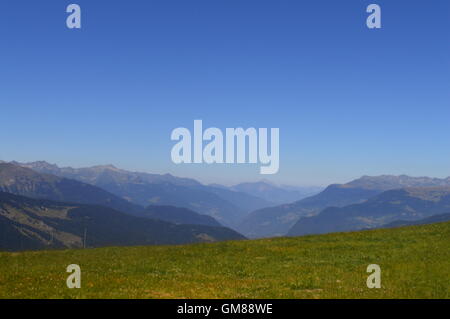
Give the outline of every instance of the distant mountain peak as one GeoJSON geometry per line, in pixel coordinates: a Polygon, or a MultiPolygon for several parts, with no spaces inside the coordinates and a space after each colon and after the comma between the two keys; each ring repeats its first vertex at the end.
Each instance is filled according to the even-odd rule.
{"type": "Polygon", "coordinates": [[[355,187],[369,189],[373,189],[386,190],[399,188],[414,187],[435,187],[450,186],[450,177],[444,178],[418,177],[414,177],[402,174],[404,175],[389,175],[369,176],[365,175],[360,178],[340,186],[343,187],[355,187]]]}
{"type": "Polygon", "coordinates": [[[118,168],[112,164],[108,164],[106,165],[97,165],[90,167],[91,169],[100,170],[109,170],[116,171],[120,171],[122,170],[118,168]]]}
{"type": "Polygon", "coordinates": [[[260,183],[269,185],[277,187],[278,185],[274,182],[267,179],[262,179],[258,182],[260,183]]]}
{"type": "MultiPolygon", "coordinates": [[[[15,161],[9,162],[12,164],[30,168],[35,169],[50,169],[54,170],[61,169],[68,169],[73,170],[77,169],[69,166],[67,167],[61,167],[56,164],[52,164],[42,160],[40,161],[36,161],[24,163],[22,163],[15,161]]],[[[109,164],[105,165],[96,165],[89,167],[90,169],[101,170],[119,170],[117,167],[112,164],[109,164]]]]}
{"type": "Polygon", "coordinates": [[[23,164],[15,161],[11,162],[13,164],[22,166],[31,167],[42,168],[55,169],[59,168],[56,164],[52,164],[41,160],[42,161],[37,161],[25,163],[23,164]]]}

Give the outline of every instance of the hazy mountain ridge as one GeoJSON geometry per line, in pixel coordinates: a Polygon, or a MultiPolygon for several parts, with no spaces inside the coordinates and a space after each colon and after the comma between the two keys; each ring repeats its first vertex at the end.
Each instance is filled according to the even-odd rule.
{"type": "Polygon", "coordinates": [[[413,221],[433,216],[434,215],[446,213],[450,211],[450,187],[431,187],[409,188],[389,190],[382,193],[359,204],[355,204],[343,207],[330,207],[325,209],[316,216],[300,218],[287,234],[290,236],[296,236],[312,234],[320,234],[324,233],[359,230],[367,228],[375,228],[398,220],[413,221]]]}
{"type": "Polygon", "coordinates": [[[144,217],[170,222],[176,224],[184,224],[201,225],[219,227],[223,226],[211,216],[199,214],[191,210],[184,208],[169,206],[149,206],[140,214],[144,217]]]}
{"type": "Polygon", "coordinates": [[[248,236],[253,237],[261,237],[282,236],[287,233],[290,228],[297,222],[300,217],[314,215],[318,213],[323,209],[329,206],[343,206],[354,203],[358,203],[378,194],[380,191],[371,190],[347,187],[340,185],[331,185],[318,194],[293,203],[273,207],[265,208],[255,211],[248,215],[246,219],[241,223],[237,229],[248,236]]]}
{"type": "Polygon", "coordinates": [[[7,192],[28,197],[76,203],[102,205],[116,209],[126,213],[137,214],[144,208],[133,204],[103,189],[89,184],[66,178],[48,174],[39,173],[31,169],[8,163],[0,163],[0,191],[7,192]]]}
{"type": "Polygon", "coordinates": [[[399,176],[383,175],[375,177],[364,176],[358,179],[345,184],[335,184],[328,186],[325,190],[318,194],[290,204],[266,208],[250,213],[237,229],[246,235],[252,237],[260,237],[281,236],[287,233],[301,217],[306,217],[315,215],[327,207],[341,207],[362,202],[387,190],[403,188],[405,185],[421,187],[426,186],[430,187],[435,186],[450,186],[450,178],[443,179],[423,177],[411,177],[404,175],[399,176]]]}
{"type": "Polygon", "coordinates": [[[440,178],[420,177],[413,177],[405,175],[393,176],[395,175],[383,175],[379,176],[364,176],[348,183],[346,185],[353,187],[369,189],[386,190],[401,188],[416,187],[433,187],[450,186],[450,177],[445,178],[441,179],[440,178]]]}
{"type": "Polygon", "coordinates": [[[86,247],[168,244],[178,244],[243,239],[243,236],[228,228],[197,225],[177,225],[163,221],[137,217],[123,213],[107,207],[92,205],[84,205],[58,202],[47,200],[33,199],[0,191],[0,250],[27,250],[57,248],[81,248],[84,244],[84,238],[86,230],[86,247]]]}
{"type": "Polygon", "coordinates": [[[180,178],[167,174],[163,175],[134,172],[119,169],[111,165],[96,166],[87,168],[61,168],[43,161],[18,164],[42,173],[50,173],[59,176],[77,180],[94,185],[140,206],[157,205],[167,205],[187,208],[201,214],[208,215],[216,219],[221,223],[228,226],[234,226],[246,215],[251,211],[271,205],[271,203],[251,195],[219,188],[206,186],[193,179],[180,178]]]}
{"type": "Polygon", "coordinates": [[[245,213],[240,214],[238,222],[244,216],[248,213],[257,209],[264,207],[272,206],[273,203],[260,197],[235,190],[224,189],[219,187],[203,186],[195,186],[191,188],[198,189],[215,194],[220,197],[232,203],[237,207],[245,213]]]}
{"type": "Polygon", "coordinates": [[[229,187],[229,189],[240,192],[246,193],[250,195],[258,197],[263,198],[274,204],[266,206],[273,206],[282,204],[291,203],[313,195],[320,192],[324,188],[318,187],[311,187],[279,186],[273,183],[264,180],[257,182],[250,182],[242,183],[229,187]]]}
{"type": "Polygon", "coordinates": [[[12,163],[35,170],[42,173],[46,173],[82,181],[91,184],[95,184],[109,182],[113,181],[117,183],[148,183],[152,184],[165,183],[169,183],[181,186],[197,186],[202,184],[193,179],[176,177],[170,174],[155,174],[139,172],[132,172],[117,168],[113,165],[99,165],[85,168],[59,167],[55,164],[50,164],[44,161],[37,161],[35,162],[24,163],[12,162],[12,163]]]}
{"type": "MultiPolygon", "coordinates": [[[[52,173],[60,176],[74,178],[99,187],[125,201],[132,202],[144,207],[151,205],[183,207],[201,215],[208,215],[223,225],[230,226],[249,237],[261,237],[282,236],[289,232],[302,217],[311,217],[330,207],[344,207],[354,204],[362,203],[389,190],[416,187],[441,187],[450,186],[450,177],[442,179],[437,178],[383,175],[379,176],[364,176],[345,184],[334,184],[317,194],[288,204],[276,205],[255,195],[277,198],[274,194],[279,192],[285,196],[286,191],[272,183],[265,181],[253,183],[243,183],[229,187],[217,184],[204,185],[193,179],[179,178],[168,174],[164,175],[130,172],[108,165],[74,169],[69,167],[63,168],[42,161],[19,165],[31,168],[36,171],[52,173]]],[[[5,191],[17,191],[6,186],[5,191]]],[[[196,221],[195,215],[187,214],[193,218],[192,223],[196,221]]],[[[17,192],[22,195],[31,196],[26,192],[17,192]]],[[[52,197],[50,199],[62,200],[62,198],[52,197]]],[[[296,193],[289,190],[289,196],[296,193]]]]}

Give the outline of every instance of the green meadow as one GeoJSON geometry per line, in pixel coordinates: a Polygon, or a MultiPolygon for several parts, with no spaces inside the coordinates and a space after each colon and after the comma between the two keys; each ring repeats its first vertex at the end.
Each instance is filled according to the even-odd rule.
{"type": "Polygon", "coordinates": [[[114,247],[94,249],[47,251],[12,253],[0,252],[0,298],[214,298],[450,298],[450,222],[422,226],[289,238],[281,238],[174,246],[114,247]],[[78,264],[81,268],[81,289],[68,289],[66,285],[66,267],[70,264],[78,264]],[[368,289],[366,283],[368,275],[366,271],[368,264],[378,264],[381,268],[382,289],[368,289]]]}

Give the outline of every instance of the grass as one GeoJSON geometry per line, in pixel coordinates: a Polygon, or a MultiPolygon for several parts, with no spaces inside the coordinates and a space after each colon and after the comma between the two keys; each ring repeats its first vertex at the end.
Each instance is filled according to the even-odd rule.
{"type": "Polygon", "coordinates": [[[392,229],[289,238],[283,238],[175,246],[123,247],[77,250],[48,251],[13,253],[0,253],[0,298],[316,298],[450,298],[450,222],[429,225],[392,229]],[[80,265],[82,272],[82,289],[68,289],[66,285],[66,267],[72,263],[80,265]],[[382,289],[368,289],[366,285],[367,276],[366,269],[369,264],[379,264],[382,270],[382,289]]]}

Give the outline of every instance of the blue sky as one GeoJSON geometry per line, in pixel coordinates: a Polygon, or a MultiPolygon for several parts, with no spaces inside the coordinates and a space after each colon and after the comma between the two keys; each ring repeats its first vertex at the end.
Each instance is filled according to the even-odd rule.
{"type": "Polygon", "coordinates": [[[127,169],[194,177],[204,182],[232,183],[267,178],[275,182],[302,185],[323,185],[336,182],[345,182],[363,175],[396,174],[443,177],[450,176],[450,2],[446,0],[347,1],[225,0],[91,1],[79,0],[37,1],[5,0],[0,3],[0,145],[0,159],[24,161],[42,160],[76,167],[109,163],[127,169]],[[171,162],[170,151],[173,145],[169,135],[176,126],[192,128],[194,119],[202,119],[205,127],[280,127],[280,172],[272,176],[259,176],[259,165],[176,165],[171,162]],[[82,30],[68,30],[65,24],[65,7],[75,2],[82,7],[82,30]],[[366,6],[375,2],[382,7],[382,30],[370,30],[365,26],[366,6]]]}

